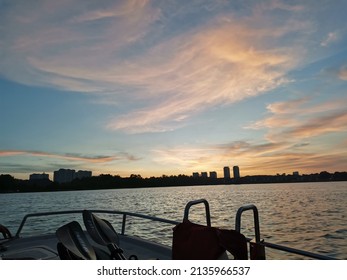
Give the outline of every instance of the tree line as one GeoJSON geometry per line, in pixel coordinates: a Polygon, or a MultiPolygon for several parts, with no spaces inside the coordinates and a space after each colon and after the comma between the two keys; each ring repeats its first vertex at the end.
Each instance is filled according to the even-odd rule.
{"type": "Polygon", "coordinates": [[[31,192],[81,190],[104,189],[131,188],[154,187],[179,186],[209,185],[226,184],[250,184],[273,183],[304,182],[317,182],[340,181],[347,181],[347,172],[340,172],[330,173],[326,171],[314,174],[294,175],[278,174],[273,176],[271,175],[261,175],[247,176],[236,179],[234,178],[227,179],[221,178],[197,177],[182,175],[178,175],[144,178],[138,174],[133,174],[128,177],[122,177],[118,175],[103,174],[86,178],[76,179],[68,183],[61,183],[53,182],[47,179],[35,180],[25,180],[17,179],[10,175],[6,174],[0,175],[0,192],[31,192]]]}

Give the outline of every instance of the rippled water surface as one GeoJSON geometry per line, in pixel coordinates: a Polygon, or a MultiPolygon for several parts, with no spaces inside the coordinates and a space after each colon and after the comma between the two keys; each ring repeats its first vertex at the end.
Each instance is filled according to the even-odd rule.
{"type": "MultiPolygon", "coordinates": [[[[0,213],[0,223],[6,225],[14,234],[23,216],[28,213],[65,210],[96,209],[118,210],[136,212],[179,221],[183,219],[184,207],[188,201],[204,198],[209,201],[212,221],[212,225],[227,228],[234,228],[236,211],[242,205],[251,203],[256,205],[259,211],[261,236],[268,242],[275,243],[343,259],[347,259],[347,182],[327,183],[270,184],[254,185],[229,185],[133,189],[88,191],[78,191],[47,193],[26,193],[0,194],[0,204],[2,209],[0,213]]],[[[171,245],[172,226],[155,222],[143,221],[136,218],[127,218],[127,224],[126,233],[133,234],[166,244],[171,245]]],[[[81,217],[67,216],[62,217],[50,216],[30,219],[23,231],[24,235],[35,234],[39,232],[54,232],[57,227],[76,218],[81,222],[81,217]]],[[[251,212],[245,212],[242,219],[242,232],[251,238],[254,232],[251,212]]],[[[203,223],[205,219],[203,206],[195,206],[190,213],[190,220],[203,223]]],[[[299,258],[267,249],[268,258],[284,259],[299,258]]],[[[120,230],[121,219],[107,216],[114,224],[117,230],[120,230]]]]}

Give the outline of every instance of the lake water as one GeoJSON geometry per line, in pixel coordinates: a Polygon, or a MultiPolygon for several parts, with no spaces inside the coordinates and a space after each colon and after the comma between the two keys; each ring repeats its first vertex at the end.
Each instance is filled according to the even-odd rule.
{"type": "MultiPolygon", "coordinates": [[[[212,225],[225,228],[234,228],[235,224],[234,216],[240,206],[251,203],[256,205],[259,211],[261,236],[265,241],[292,247],[347,260],[347,182],[331,182],[327,183],[268,184],[250,185],[230,185],[152,188],[87,191],[76,191],[45,193],[22,193],[0,194],[0,223],[6,225],[14,234],[23,216],[28,213],[65,210],[100,209],[128,211],[146,214],[178,221],[182,220],[185,206],[188,201],[203,198],[207,199],[210,205],[212,225]]],[[[128,218],[126,233],[133,234],[169,245],[171,244],[172,230],[172,225],[163,225],[156,222],[141,221],[128,218]]],[[[54,232],[57,227],[77,218],[68,216],[58,219],[54,217],[37,218],[27,221],[31,223],[23,229],[23,235],[41,232],[54,232]]],[[[252,237],[254,230],[251,212],[245,212],[242,219],[242,231],[247,237],[252,237]]],[[[205,222],[203,206],[194,206],[189,217],[194,222],[205,222]]],[[[267,249],[268,258],[283,259],[299,258],[286,254],[280,253],[267,249]]],[[[120,231],[119,219],[112,217],[105,217],[113,222],[116,229],[120,231]]],[[[76,219],[82,223],[80,216],[76,219]]]]}

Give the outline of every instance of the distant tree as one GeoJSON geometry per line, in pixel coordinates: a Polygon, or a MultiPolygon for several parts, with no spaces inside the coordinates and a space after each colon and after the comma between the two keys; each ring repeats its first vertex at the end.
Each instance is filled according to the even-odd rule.
{"type": "Polygon", "coordinates": [[[326,171],[322,171],[321,173],[320,171],[319,178],[321,180],[326,181],[331,179],[332,175],[331,173],[330,175],[330,173],[326,171]]]}
{"type": "Polygon", "coordinates": [[[335,172],[332,177],[332,180],[337,181],[347,181],[347,172],[335,172]]]}
{"type": "Polygon", "coordinates": [[[0,192],[16,191],[16,189],[18,185],[17,180],[12,176],[8,174],[3,174],[5,175],[0,175],[0,192]]]}

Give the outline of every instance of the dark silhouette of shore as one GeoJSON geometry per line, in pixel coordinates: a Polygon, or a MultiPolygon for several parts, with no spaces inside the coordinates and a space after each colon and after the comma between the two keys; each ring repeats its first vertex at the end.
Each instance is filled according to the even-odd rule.
{"type": "Polygon", "coordinates": [[[47,179],[41,180],[25,180],[17,179],[10,175],[6,174],[0,175],[0,193],[21,192],[33,192],[56,191],[81,190],[109,189],[132,188],[155,187],[183,186],[206,185],[241,184],[284,183],[307,182],[319,182],[342,181],[347,181],[347,172],[340,172],[330,173],[322,170],[322,172],[313,174],[293,175],[262,175],[246,176],[234,179],[196,177],[184,175],[153,177],[143,178],[139,175],[133,174],[129,177],[122,177],[115,175],[104,174],[97,176],[93,176],[88,178],[76,179],[68,183],[64,183],[60,184],[47,179]]]}

